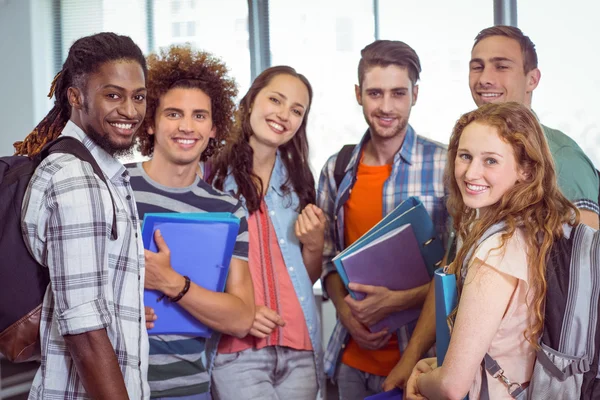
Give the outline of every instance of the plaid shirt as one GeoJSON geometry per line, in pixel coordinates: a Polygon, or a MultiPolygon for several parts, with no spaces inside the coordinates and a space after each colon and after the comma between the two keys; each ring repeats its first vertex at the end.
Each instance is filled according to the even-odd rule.
{"type": "MultiPolygon", "coordinates": [[[[444,187],[443,178],[447,155],[447,147],[441,144],[416,135],[412,127],[408,126],[405,139],[401,148],[394,158],[392,171],[383,188],[383,212],[385,216],[404,200],[414,195],[419,198],[431,216],[440,237],[445,239],[448,217],[445,205],[446,193],[444,187]]],[[[329,221],[328,228],[325,233],[325,243],[323,257],[323,270],[321,278],[323,283],[323,292],[326,297],[325,277],[336,270],[331,260],[344,248],[344,206],[355,183],[360,155],[365,144],[371,138],[368,130],[354,150],[338,190],[334,177],[334,173],[337,154],[331,156],[321,171],[317,196],[317,205],[324,211],[329,221]]],[[[325,373],[332,379],[335,375],[336,367],[349,336],[348,331],[338,320],[330,339],[324,360],[325,373]]],[[[399,329],[397,333],[400,352],[404,350],[416,325],[416,321],[399,329]]]]}
{"type": "Polygon", "coordinates": [[[95,175],[90,165],[69,154],[53,154],[46,158],[37,169],[30,182],[23,203],[23,232],[25,241],[36,260],[49,269],[51,282],[44,297],[40,328],[41,349],[42,353],[41,366],[34,379],[29,399],[89,399],[63,337],[105,328],[113,347],[130,399],[149,398],[149,388],[147,383],[148,345],[143,301],[144,255],[136,207],[129,181],[129,176],[123,165],[99,147],[80,129],[72,122],[68,122],[61,135],[80,139],[90,151],[103,171],[109,184],[109,188],[95,175]],[[110,240],[113,208],[109,189],[114,199],[117,216],[117,240],[110,240]]]}

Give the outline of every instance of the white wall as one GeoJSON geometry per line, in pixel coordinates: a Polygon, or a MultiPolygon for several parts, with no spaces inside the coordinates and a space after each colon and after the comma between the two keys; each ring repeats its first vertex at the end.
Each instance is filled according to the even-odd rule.
{"type": "Polygon", "coordinates": [[[0,156],[12,155],[13,151],[12,142],[23,139],[46,113],[50,106],[45,96],[48,92],[53,74],[52,22],[50,8],[52,2],[43,0],[0,0],[0,79],[0,118],[2,122],[0,130],[0,156]],[[33,65],[37,66],[34,72],[33,65]]]}

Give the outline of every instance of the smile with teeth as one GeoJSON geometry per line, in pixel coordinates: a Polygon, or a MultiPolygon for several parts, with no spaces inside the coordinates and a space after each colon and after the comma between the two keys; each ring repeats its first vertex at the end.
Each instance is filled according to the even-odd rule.
{"type": "Polygon", "coordinates": [[[284,126],[281,125],[273,121],[267,121],[267,124],[271,127],[277,131],[281,133],[282,132],[285,130],[284,126]]]}
{"type": "Polygon", "coordinates": [[[191,145],[195,143],[196,141],[196,139],[183,139],[175,138],[177,139],[173,139],[179,144],[186,145],[191,145]]]}
{"type": "Polygon", "coordinates": [[[486,98],[496,98],[501,96],[501,93],[480,93],[480,96],[486,98]]]}
{"type": "Polygon", "coordinates": [[[134,124],[130,123],[129,124],[117,123],[111,123],[109,124],[117,128],[125,130],[129,130],[133,128],[134,124]]]}
{"type": "Polygon", "coordinates": [[[482,192],[488,189],[488,186],[476,185],[468,183],[465,182],[467,189],[474,192],[482,192]]]}

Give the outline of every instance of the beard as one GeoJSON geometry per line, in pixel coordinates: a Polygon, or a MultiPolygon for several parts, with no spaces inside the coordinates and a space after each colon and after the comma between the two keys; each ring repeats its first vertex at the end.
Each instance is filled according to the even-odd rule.
{"type": "MultiPolygon", "coordinates": [[[[132,137],[131,143],[124,145],[111,142],[108,135],[102,135],[97,131],[89,124],[86,126],[84,126],[84,132],[100,147],[112,156],[116,158],[119,157],[128,157],[133,155],[133,147],[135,142],[132,137]]],[[[83,102],[83,108],[85,114],[89,114],[89,104],[86,97],[83,102]]]]}
{"type": "Polygon", "coordinates": [[[373,122],[365,114],[365,119],[370,129],[371,133],[383,139],[388,139],[396,137],[402,133],[407,128],[408,124],[408,118],[398,117],[398,124],[394,127],[386,129],[379,126],[373,122]]]}
{"type": "Polygon", "coordinates": [[[108,153],[115,158],[120,157],[128,157],[133,155],[133,147],[135,142],[132,137],[131,143],[125,144],[120,144],[112,142],[107,135],[102,135],[97,131],[90,125],[84,127],[85,132],[97,145],[108,153]]]}

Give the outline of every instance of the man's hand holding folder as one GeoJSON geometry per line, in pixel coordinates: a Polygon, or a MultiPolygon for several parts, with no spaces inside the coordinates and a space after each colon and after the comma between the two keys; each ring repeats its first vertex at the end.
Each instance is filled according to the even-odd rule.
{"type": "Polygon", "coordinates": [[[182,275],[178,273],[172,268],[170,250],[161,234],[158,228],[154,233],[154,238],[158,251],[156,253],[149,250],[144,250],[145,258],[145,289],[157,290],[163,293],[168,297],[174,297],[178,295],[185,286],[185,279],[182,275]]]}
{"type": "Polygon", "coordinates": [[[401,290],[393,291],[383,286],[375,286],[355,283],[351,282],[348,287],[354,291],[363,293],[367,296],[362,300],[355,300],[350,295],[346,296],[345,301],[350,308],[354,316],[358,321],[367,326],[372,326],[393,313],[421,306],[427,294],[429,283],[420,286],[409,290],[401,290]]]}

